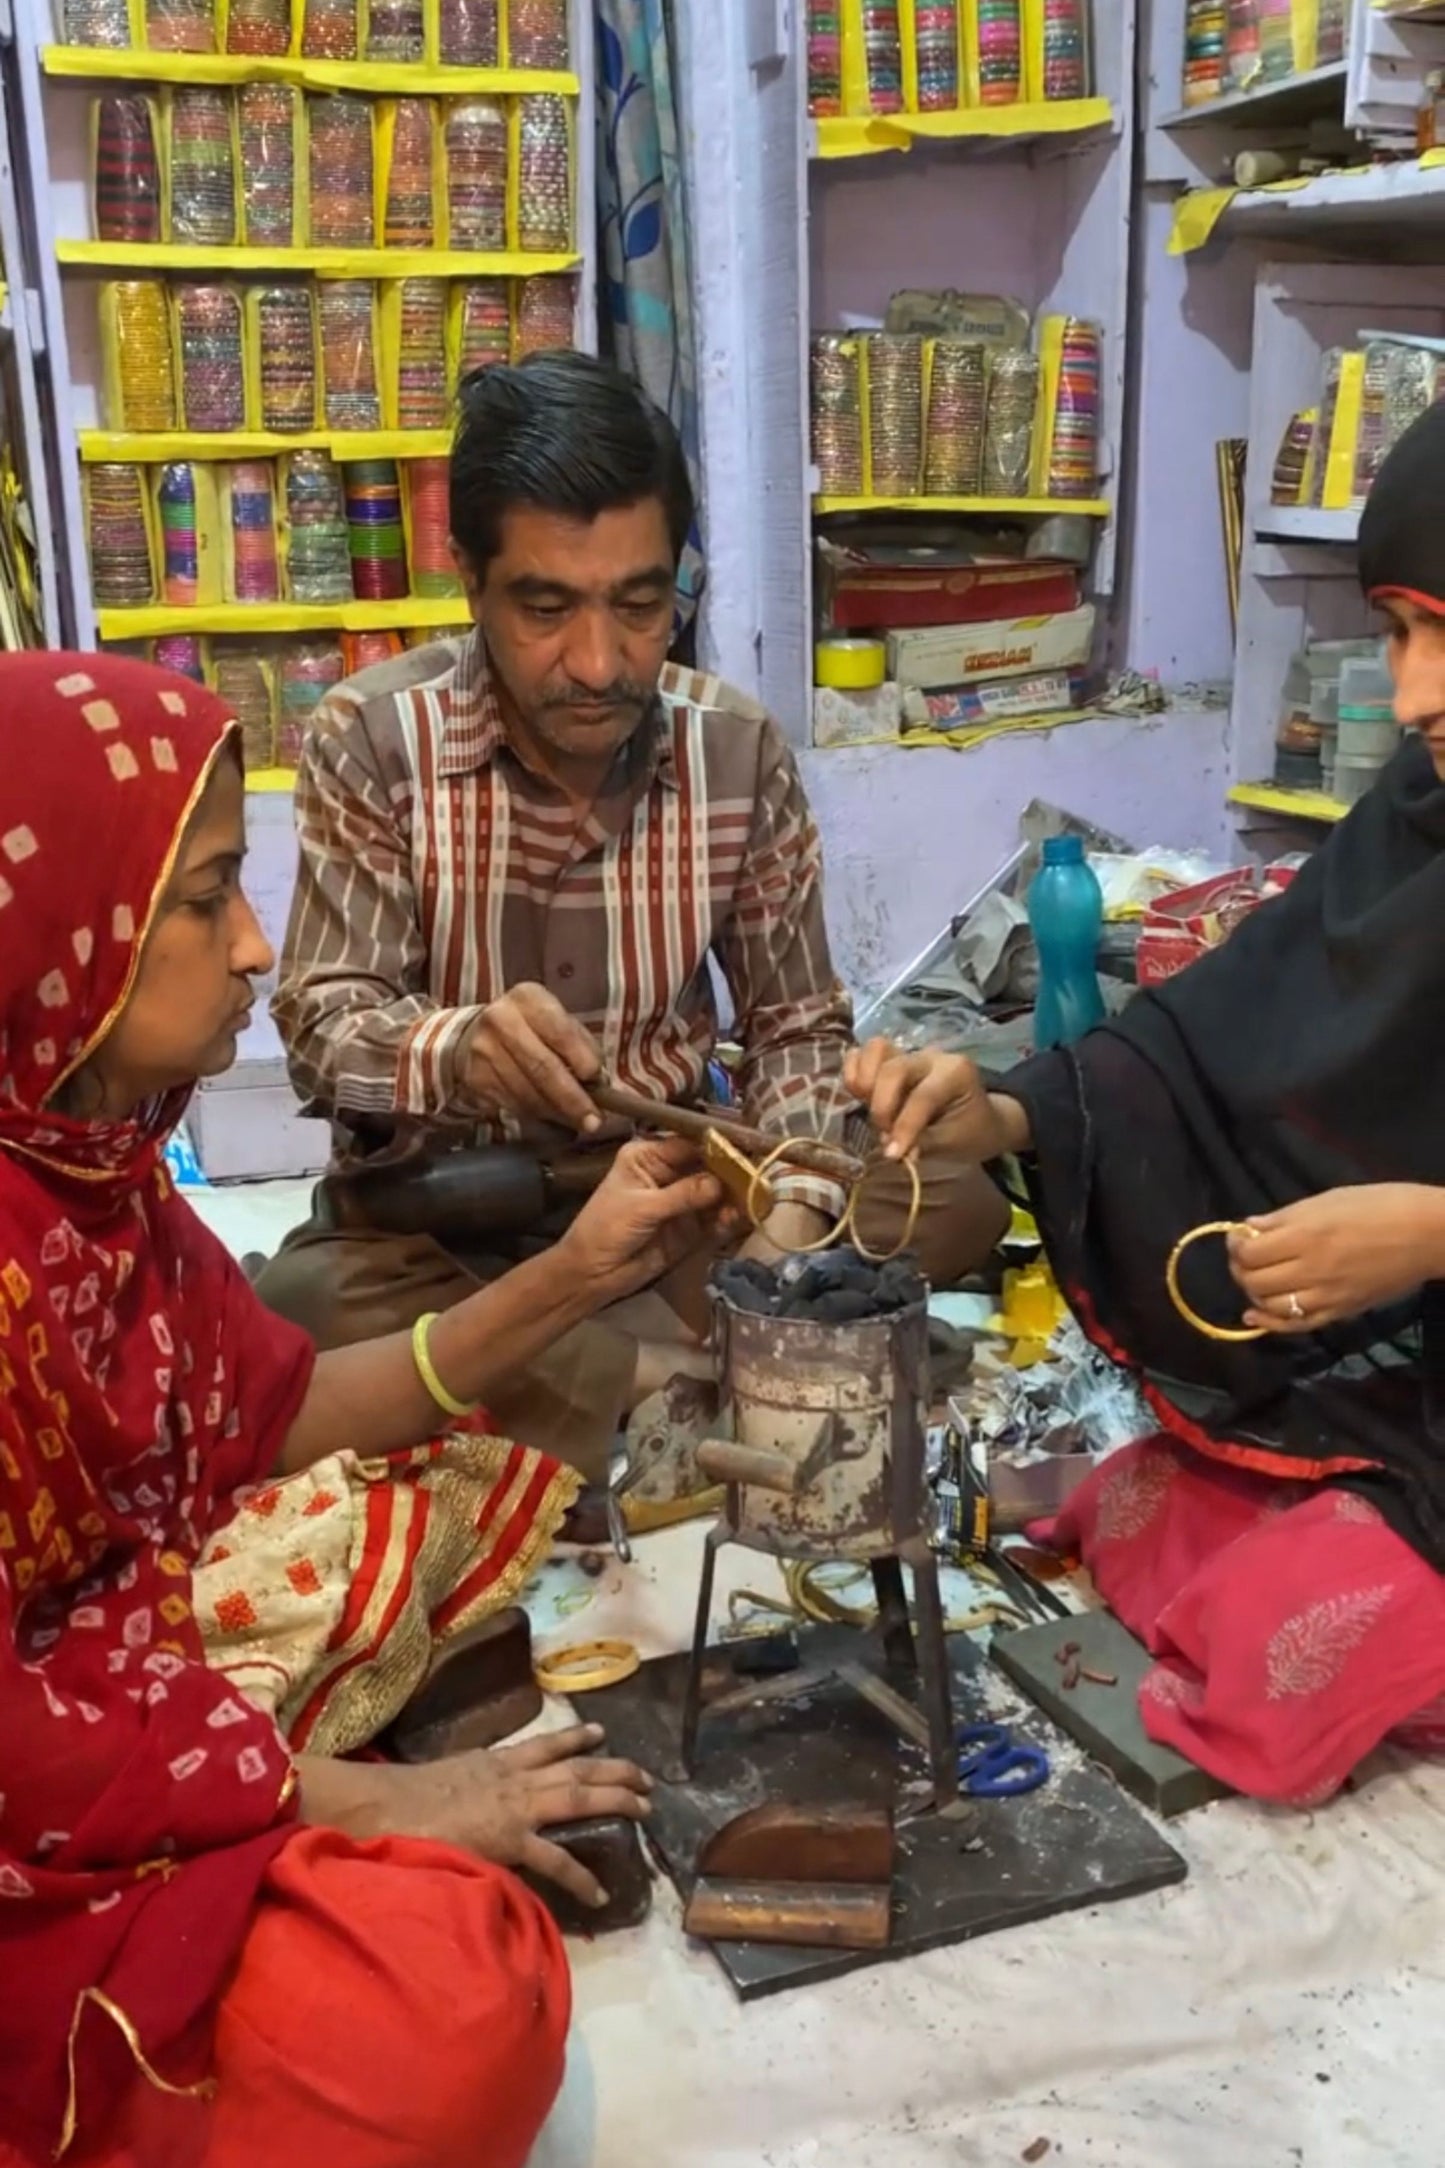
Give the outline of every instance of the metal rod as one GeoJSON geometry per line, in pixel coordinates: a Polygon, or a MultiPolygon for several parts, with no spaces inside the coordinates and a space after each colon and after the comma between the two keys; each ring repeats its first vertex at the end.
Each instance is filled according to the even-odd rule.
{"type": "MultiPolygon", "coordinates": [[[[588,1088],[600,1109],[643,1128],[666,1131],[702,1143],[710,1131],[718,1133],[755,1162],[782,1143],[783,1138],[714,1113],[655,1100],[608,1082],[596,1082],[588,1088]]],[[[817,1174],[847,1187],[855,1184],[863,1173],[863,1162],[854,1155],[822,1141],[802,1136],[794,1139],[787,1165],[817,1174]]]]}

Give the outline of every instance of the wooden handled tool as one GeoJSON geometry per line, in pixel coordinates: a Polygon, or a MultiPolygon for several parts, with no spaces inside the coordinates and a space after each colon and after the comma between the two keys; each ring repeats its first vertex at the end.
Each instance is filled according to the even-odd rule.
{"type": "MultiPolygon", "coordinates": [[[[754,1163],[776,1150],[782,1138],[707,1110],[681,1107],[655,1100],[602,1079],[588,1087],[599,1109],[648,1130],[670,1132],[704,1145],[710,1132],[719,1136],[754,1163]]],[[[787,1165],[799,1171],[811,1172],[850,1189],[863,1174],[863,1162],[852,1154],[819,1140],[799,1137],[789,1151],[787,1165]]]]}

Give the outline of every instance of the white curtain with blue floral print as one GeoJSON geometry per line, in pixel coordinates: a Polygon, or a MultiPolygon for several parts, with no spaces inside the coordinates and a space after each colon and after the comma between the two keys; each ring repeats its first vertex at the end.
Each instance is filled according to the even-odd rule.
{"type": "MultiPolygon", "coordinates": [[[[596,0],[598,96],[598,208],[602,264],[599,309],[603,350],[644,387],[678,427],[696,493],[699,489],[697,406],[685,184],[678,142],[671,21],[673,0],[596,0]]],[[[696,522],[678,574],[679,624],[692,619],[702,586],[703,554],[696,522]]]]}

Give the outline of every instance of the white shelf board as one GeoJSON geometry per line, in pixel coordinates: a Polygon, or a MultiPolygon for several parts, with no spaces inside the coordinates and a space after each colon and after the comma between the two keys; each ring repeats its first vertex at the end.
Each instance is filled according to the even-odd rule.
{"type": "Polygon", "coordinates": [[[1301,506],[1270,506],[1259,512],[1255,522],[1255,540],[1261,543],[1285,542],[1352,546],[1357,538],[1361,511],[1354,507],[1338,510],[1301,506]]]}
{"type": "Polygon", "coordinates": [[[1169,130],[1218,125],[1273,125],[1283,121],[1312,118],[1342,106],[1348,65],[1343,59],[1282,80],[1226,94],[1197,106],[1187,107],[1164,116],[1158,125],[1169,130]]]}
{"type": "Polygon", "coordinates": [[[1436,239],[1445,220],[1445,163],[1426,166],[1416,159],[1327,172],[1294,189],[1240,191],[1229,203],[1220,220],[1221,227],[1242,238],[1299,241],[1361,229],[1377,229],[1397,236],[1403,228],[1423,229],[1436,239]]]}

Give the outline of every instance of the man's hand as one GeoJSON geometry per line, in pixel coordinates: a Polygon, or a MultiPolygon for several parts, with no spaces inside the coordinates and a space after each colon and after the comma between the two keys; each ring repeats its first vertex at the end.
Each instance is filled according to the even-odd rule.
{"type": "Polygon", "coordinates": [[[976,1067],[968,1058],[932,1050],[905,1054],[885,1039],[877,1038],[846,1056],[844,1075],[846,1087],[865,1107],[890,1159],[901,1159],[925,1138],[977,1165],[1030,1147],[1028,1119],[1020,1102],[987,1091],[976,1067]]]}
{"type": "Polygon", "coordinates": [[[360,1767],[304,1756],[300,1763],[303,1820],[327,1823],[360,1838],[397,1834],[453,1845],[501,1865],[525,1869],[564,1888],[583,1903],[599,1908],[607,1898],[597,1881],[565,1850],[540,1834],[557,1823],[597,1816],[620,1815],[641,1820],[649,1813],[650,1777],[628,1761],[595,1759],[590,1750],[602,1742],[601,1726],[589,1725],[543,1735],[514,1747],[472,1752],[420,1766],[360,1767]]]}
{"type": "Polygon", "coordinates": [[[1417,1184],[1384,1184],[1336,1189],[1252,1220],[1229,1240],[1231,1269],[1249,1304],[1245,1323],[1279,1335],[1306,1334],[1400,1300],[1431,1279],[1445,1275],[1445,1191],[1417,1184]]]}
{"type": "Polygon", "coordinates": [[[728,1231],[720,1211],[724,1196],[720,1183],[700,1169],[697,1148],[685,1140],[655,1141],[643,1138],[622,1147],[606,1179],[589,1200],[553,1251],[560,1265],[585,1285],[599,1308],[650,1284],[683,1258],[728,1231]]]}
{"type": "Polygon", "coordinates": [[[600,1051],[589,1034],[544,987],[524,982],[486,1007],[466,1052],[465,1077],[469,1094],[490,1116],[505,1112],[526,1120],[559,1124],[575,1131],[591,1133],[601,1126],[598,1110],[584,1087],[599,1076],[602,1066],[600,1051]]]}

